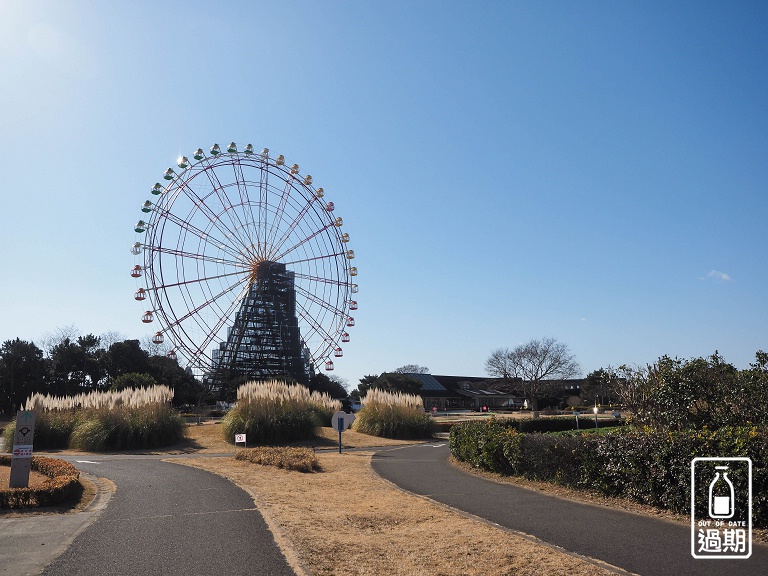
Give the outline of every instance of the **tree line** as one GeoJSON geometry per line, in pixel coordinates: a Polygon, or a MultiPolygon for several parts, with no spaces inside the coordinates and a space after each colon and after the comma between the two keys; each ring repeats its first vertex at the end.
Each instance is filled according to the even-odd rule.
{"type": "Polygon", "coordinates": [[[70,329],[60,331],[57,335],[45,338],[41,348],[33,342],[18,338],[5,341],[0,347],[0,413],[18,410],[33,392],[62,396],[135,386],[149,386],[161,382],[175,390],[175,403],[194,402],[200,386],[191,373],[182,369],[176,361],[168,357],[160,347],[148,350],[137,340],[128,339],[120,340],[112,335],[98,336],[91,334],[79,335],[70,329]]]}
{"type": "MultiPolygon", "coordinates": [[[[43,337],[39,346],[34,342],[18,338],[5,341],[0,347],[0,413],[11,413],[21,408],[28,397],[33,393],[66,396],[95,391],[117,390],[129,387],[147,387],[162,383],[174,390],[174,405],[198,405],[219,400],[233,402],[236,398],[237,387],[249,378],[236,379],[215,390],[209,383],[196,379],[192,372],[184,369],[173,359],[168,356],[169,346],[154,344],[150,338],[144,340],[126,339],[115,333],[109,333],[99,336],[92,334],[80,335],[76,328],[69,326],[43,337]]],[[[340,378],[317,373],[310,381],[309,389],[327,393],[334,398],[347,398],[347,392],[340,378]]]]}

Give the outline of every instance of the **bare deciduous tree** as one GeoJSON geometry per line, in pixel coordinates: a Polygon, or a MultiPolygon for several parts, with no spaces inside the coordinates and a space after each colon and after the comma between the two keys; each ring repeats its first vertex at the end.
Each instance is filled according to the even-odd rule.
{"type": "Polygon", "coordinates": [[[391,371],[394,373],[404,374],[409,373],[429,373],[429,368],[424,366],[420,366],[415,364],[408,364],[391,371]]]}
{"type": "Polygon", "coordinates": [[[535,418],[539,416],[538,401],[541,394],[556,389],[561,385],[562,381],[580,374],[580,367],[566,345],[553,338],[545,338],[541,340],[534,340],[511,349],[501,348],[493,352],[486,362],[486,370],[489,375],[505,380],[520,379],[519,387],[529,401],[535,418]]]}

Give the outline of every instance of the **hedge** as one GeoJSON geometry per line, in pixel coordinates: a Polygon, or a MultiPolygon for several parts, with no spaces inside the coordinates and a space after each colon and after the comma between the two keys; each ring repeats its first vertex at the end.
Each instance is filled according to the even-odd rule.
{"type": "MultiPolygon", "coordinates": [[[[565,417],[525,419],[503,418],[493,418],[503,425],[522,433],[545,432],[555,432],[575,430],[587,430],[595,428],[595,420],[593,416],[585,415],[578,418],[578,428],[575,416],[565,417]]],[[[626,421],[618,418],[600,419],[598,425],[599,429],[626,425],[626,421]]],[[[454,426],[465,422],[437,422],[439,432],[449,432],[454,426]]]]}
{"type": "MultiPolygon", "coordinates": [[[[0,489],[0,508],[14,508],[56,505],[79,496],[81,488],[79,481],[79,472],[73,465],[58,459],[34,456],[31,463],[31,469],[50,478],[35,488],[12,488],[0,489]]],[[[11,455],[0,455],[0,466],[11,466],[11,455]]]]}
{"type": "MultiPolygon", "coordinates": [[[[542,418],[528,419],[510,419],[511,424],[517,431],[525,433],[543,432],[556,432],[574,430],[595,429],[595,421],[594,416],[585,415],[578,418],[578,429],[576,416],[568,417],[542,418]]],[[[608,419],[600,419],[597,428],[608,428],[625,425],[627,421],[615,418],[608,419]]]]}
{"type": "Polygon", "coordinates": [[[768,527],[768,430],[753,426],[722,428],[714,432],[705,428],[698,431],[664,432],[648,429],[633,431],[623,428],[595,432],[554,434],[523,434],[495,419],[483,422],[464,423],[451,428],[450,446],[453,456],[474,466],[507,475],[518,475],[535,480],[548,481],[579,489],[593,489],[610,496],[626,497],[635,501],[685,514],[690,514],[690,480],[691,460],[698,456],[748,456],[753,462],[753,522],[755,527],[768,527]]]}

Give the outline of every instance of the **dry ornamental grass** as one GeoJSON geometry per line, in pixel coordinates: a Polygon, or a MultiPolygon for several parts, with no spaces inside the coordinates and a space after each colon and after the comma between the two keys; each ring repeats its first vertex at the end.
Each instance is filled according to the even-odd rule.
{"type": "Polygon", "coordinates": [[[361,400],[363,407],[358,413],[353,425],[354,430],[367,434],[390,438],[414,439],[431,437],[437,429],[436,425],[431,415],[425,413],[421,396],[398,392],[392,392],[371,388],[361,400]]]}
{"type": "MultiPolygon", "coordinates": [[[[127,389],[117,392],[94,392],[68,397],[58,397],[34,393],[26,402],[25,410],[35,411],[37,415],[35,442],[37,449],[73,448],[90,451],[121,450],[126,449],[155,447],[175,442],[183,436],[183,419],[170,407],[174,392],[169,387],[160,385],[149,388],[127,389]]],[[[7,451],[12,444],[13,426],[9,425],[3,433],[3,442],[7,451]]]]}
{"type": "Polygon", "coordinates": [[[311,390],[301,385],[272,380],[251,382],[240,386],[237,392],[238,400],[237,405],[228,412],[222,423],[222,428],[225,439],[229,440],[239,433],[246,434],[250,442],[261,444],[280,444],[312,438],[319,427],[329,424],[333,413],[341,408],[341,402],[332,399],[326,394],[311,390]]]}

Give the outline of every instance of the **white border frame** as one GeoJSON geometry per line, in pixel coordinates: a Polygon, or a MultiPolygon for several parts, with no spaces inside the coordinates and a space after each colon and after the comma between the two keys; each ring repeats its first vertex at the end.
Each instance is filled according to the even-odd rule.
{"type": "Polygon", "coordinates": [[[690,487],[691,499],[691,554],[696,559],[747,559],[751,557],[752,553],[752,501],[753,497],[752,486],[752,460],[748,457],[695,457],[691,462],[691,483],[690,487]],[[696,532],[695,503],[695,464],[702,461],[718,461],[722,462],[733,461],[747,462],[748,466],[748,513],[749,520],[748,529],[748,551],[746,555],[697,555],[696,550],[696,532]]]}

